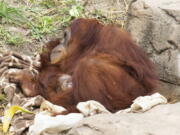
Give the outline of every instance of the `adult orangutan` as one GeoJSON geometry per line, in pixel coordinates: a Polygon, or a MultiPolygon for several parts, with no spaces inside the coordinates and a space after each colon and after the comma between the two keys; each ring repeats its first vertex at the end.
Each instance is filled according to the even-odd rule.
{"type": "Polygon", "coordinates": [[[39,94],[56,104],[63,106],[70,112],[75,112],[77,103],[82,101],[95,100],[99,102],[112,112],[129,107],[134,99],[137,97],[153,93],[157,89],[158,83],[158,79],[152,62],[148,58],[143,50],[133,42],[128,33],[114,25],[104,25],[93,19],[76,19],[71,24],[64,34],[64,38],[61,42],[58,40],[49,42],[41,56],[41,67],[39,70],[39,75],[34,77],[31,75],[28,76],[26,71],[20,73],[18,77],[16,75],[16,80],[18,80],[23,90],[27,96],[33,96],[39,94]],[[23,78],[31,78],[31,81],[27,81],[23,78]]]}

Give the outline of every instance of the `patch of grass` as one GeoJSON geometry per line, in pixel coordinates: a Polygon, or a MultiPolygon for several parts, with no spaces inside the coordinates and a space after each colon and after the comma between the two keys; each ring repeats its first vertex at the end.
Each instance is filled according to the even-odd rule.
{"type": "Polygon", "coordinates": [[[41,9],[41,12],[39,13],[37,13],[37,11],[30,9],[30,10],[34,12],[32,13],[37,15],[33,17],[33,22],[30,23],[32,37],[39,40],[40,39],[42,39],[44,35],[49,34],[51,34],[59,28],[63,28],[68,26],[71,20],[78,17],[83,17],[84,13],[83,15],[84,8],[82,4],[76,0],[62,0],[58,1],[52,0],[41,0],[40,3],[37,3],[33,6],[43,5],[45,9],[41,9]],[[42,13],[42,10],[43,11],[45,12],[42,13]]]}
{"type": "Polygon", "coordinates": [[[27,20],[26,19],[22,14],[21,10],[20,9],[9,6],[8,4],[3,1],[0,1],[0,18],[1,22],[6,23],[11,23],[19,25],[21,25],[25,23],[26,23],[27,20]]]}
{"type": "Polygon", "coordinates": [[[18,45],[23,45],[24,42],[22,37],[20,36],[13,36],[7,40],[7,44],[11,45],[20,46],[18,45]]]}
{"type": "Polygon", "coordinates": [[[14,35],[12,34],[8,31],[2,27],[0,27],[0,40],[4,40],[7,44],[12,45],[18,46],[23,44],[25,41],[22,36],[17,34],[18,35],[14,35]]]}
{"type": "Polygon", "coordinates": [[[39,17],[36,23],[33,23],[31,26],[32,37],[36,39],[41,39],[45,33],[46,34],[51,33],[55,28],[53,25],[53,18],[50,16],[42,16],[44,17],[39,17]]]}

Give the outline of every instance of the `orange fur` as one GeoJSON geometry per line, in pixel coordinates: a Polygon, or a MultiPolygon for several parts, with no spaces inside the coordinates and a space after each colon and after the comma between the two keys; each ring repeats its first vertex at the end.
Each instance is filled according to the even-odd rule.
{"type": "MultiPolygon", "coordinates": [[[[75,19],[70,26],[71,32],[71,38],[67,46],[67,55],[65,59],[54,65],[49,64],[49,56],[52,49],[47,48],[48,52],[41,55],[42,65],[43,65],[40,70],[40,74],[36,83],[36,89],[41,95],[45,97],[52,102],[56,104],[61,105],[67,108],[69,112],[75,112],[76,110],[75,106],[78,102],[90,100],[94,100],[98,101],[102,104],[109,110],[112,112],[129,107],[132,103],[132,102],[136,97],[146,95],[152,93],[157,88],[158,84],[158,78],[155,72],[154,65],[148,58],[143,50],[133,42],[131,38],[128,33],[122,30],[114,25],[104,25],[100,23],[94,19],[75,19]],[[54,80],[52,77],[62,73],[69,74],[72,76],[73,88],[67,91],[55,91],[56,87],[56,83],[51,83],[49,78],[56,81],[55,76],[54,80]]],[[[53,47],[60,43],[55,42],[51,42],[53,47]]]]}

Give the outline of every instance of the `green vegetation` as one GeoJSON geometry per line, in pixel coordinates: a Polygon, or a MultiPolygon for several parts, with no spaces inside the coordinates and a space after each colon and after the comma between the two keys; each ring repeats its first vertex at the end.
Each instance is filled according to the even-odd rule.
{"type": "Polygon", "coordinates": [[[0,15],[2,23],[12,23],[20,25],[21,24],[25,22],[26,21],[22,15],[21,9],[20,11],[18,8],[15,8],[8,6],[8,4],[3,1],[1,1],[0,4],[0,15]]]}
{"type": "Polygon", "coordinates": [[[13,35],[8,31],[2,27],[0,27],[0,40],[3,41],[1,40],[6,41],[4,42],[10,45],[22,45],[24,42],[25,41],[22,36],[17,34],[18,35],[13,35]]]}
{"type": "MultiPolygon", "coordinates": [[[[5,45],[12,45],[17,46],[22,45],[27,43],[30,44],[41,42],[45,37],[54,37],[61,31],[68,26],[71,21],[75,18],[80,17],[93,17],[98,19],[103,22],[107,22],[110,23],[115,22],[116,18],[115,20],[113,16],[108,17],[104,15],[104,12],[98,9],[91,11],[85,9],[85,2],[82,0],[0,0],[0,46],[5,45]],[[11,28],[17,28],[15,29],[9,29],[11,28]]],[[[118,23],[122,26],[122,22],[118,23]]]]}
{"type": "Polygon", "coordinates": [[[57,31],[69,25],[69,23],[73,18],[80,17],[84,17],[84,9],[81,3],[75,0],[36,0],[38,1],[32,0],[25,0],[27,1],[20,0],[18,0],[22,2],[16,3],[19,1],[14,0],[13,3],[9,3],[6,1],[0,1],[0,36],[1,44],[18,45],[22,45],[25,41],[40,40],[46,35],[49,34],[53,34],[57,31]],[[24,29],[24,31],[28,31],[30,32],[26,35],[25,35],[28,40],[24,39],[24,38],[21,32],[14,32],[17,34],[13,34],[13,32],[9,31],[7,26],[15,26],[13,27],[24,29]],[[23,3],[26,2],[26,4],[23,3]]]}

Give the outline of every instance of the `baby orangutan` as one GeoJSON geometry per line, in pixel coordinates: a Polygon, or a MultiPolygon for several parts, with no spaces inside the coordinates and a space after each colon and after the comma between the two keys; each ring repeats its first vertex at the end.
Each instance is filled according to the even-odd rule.
{"type": "MultiPolygon", "coordinates": [[[[38,76],[34,76],[34,74],[29,70],[26,69],[22,70],[16,70],[16,73],[10,73],[9,77],[9,81],[15,83],[19,84],[21,87],[25,95],[30,97],[38,95],[43,95],[38,91],[36,90],[37,86],[36,87],[36,83],[38,80],[39,74],[38,76]],[[25,79],[20,79],[23,78],[25,79]]],[[[70,75],[61,73],[57,73],[59,74],[49,74],[49,76],[44,76],[48,78],[48,80],[45,79],[47,78],[42,79],[41,82],[45,82],[47,81],[50,83],[46,86],[46,84],[43,86],[45,87],[48,87],[48,91],[50,87],[55,86],[53,90],[57,92],[64,91],[65,91],[72,88],[72,77],[70,75]]],[[[43,85],[42,83],[41,85],[43,85]]],[[[42,74],[41,75],[42,77],[42,74]]]]}
{"type": "Polygon", "coordinates": [[[49,42],[45,45],[43,49],[43,53],[40,56],[41,66],[37,68],[37,69],[39,73],[35,75],[32,71],[27,68],[18,70],[15,71],[17,72],[10,72],[8,78],[9,76],[9,81],[13,83],[17,83],[21,88],[23,92],[26,96],[33,97],[31,96],[41,95],[51,102],[55,103],[54,100],[54,94],[56,96],[63,91],[66,91],[72,89],[72,77],[69,75],[61,72],[59,69],[58,65],[55,64],[58,58],[58,61],[61,56],[65,57],[64,56],[64,51],[63,53],[60,46],[54,47],[60,43],[60,39],[56,39],[49,42]]]}

